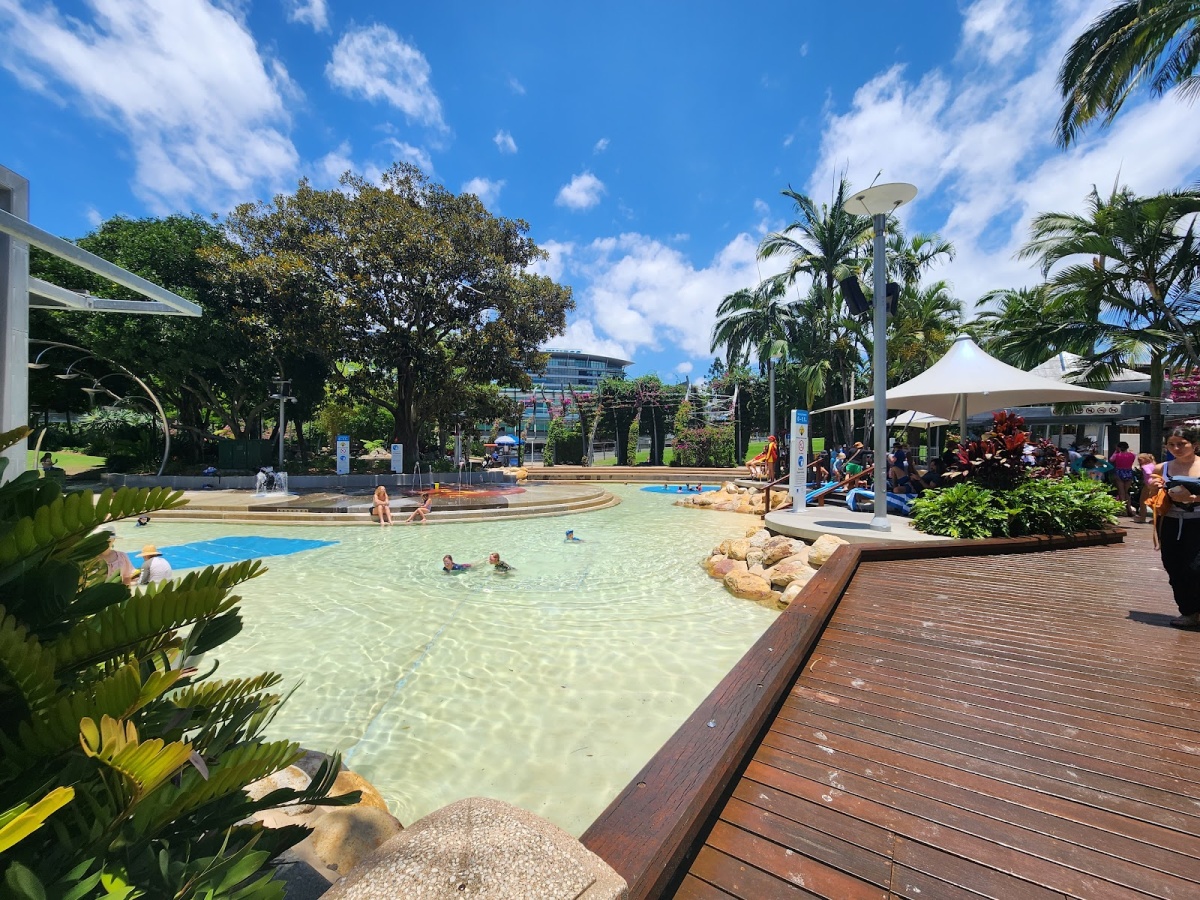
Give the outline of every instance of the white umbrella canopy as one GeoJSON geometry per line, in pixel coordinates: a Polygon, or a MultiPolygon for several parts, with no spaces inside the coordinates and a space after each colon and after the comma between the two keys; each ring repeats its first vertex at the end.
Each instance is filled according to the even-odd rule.
{"type": "Polygon", "coordinates": [[[923,428],[939,427],[951,424],[949,420],[918,411],[910,410],[899,414],[886,420],[885,424],[890,427],[896,428],[900,427],[923,428]]]}
{"type": "MultiPolygon", "coordinates": [[[[890,408],[907,407],[963,424],[964,433],[966,418],[977,413],[1038,404],[1106,401],[1119,403],[1130,400],[1129,394],[1093,389],[1061,381],[1039,377],[1004,363],[986,353],[966,335],[958,337],[944,357],[924,372],[908,381],[889,389],[885,395],[890,408]]],[[[875,402],[869,394],[862,399],[825,408],[816,412],[871,408],[875,402]]]]}

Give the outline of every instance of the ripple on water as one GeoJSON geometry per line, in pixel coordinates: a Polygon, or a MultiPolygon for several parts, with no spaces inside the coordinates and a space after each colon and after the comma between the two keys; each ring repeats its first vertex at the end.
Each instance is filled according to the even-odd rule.
{"type": "MultiPolygon", "coordinates": [[[[774,612],[729,596],[698,564],[719,540],[742,533],[755,521],[742,515],[675,508],[670,497],[616,485],[620,506],[575,517],[455,524],[424,528],[271,528],[269,534],[337,540],[338,545],[267,560],[271,571],[241,588],[245,629],[219,653],[223,677],[273,669],[298,687],[269,730],[320,750],[341,750],[353,767],[380,788],[394,813],[406,824],[462,796],[486,795],[513,802],[579,835],[684,720],[776,616],[774,612]],[[458,577],[441,573],[441,555],[479,564],[494,550],[517,569],[506,578],[482,566],[458,577]],[[567,526],[586,541],[568,546],[562,539],[567,526]]],[[[155,523],[153,537],[160,546],[262,530],[256,528],[155,523]]],[[[133,546],[145,535],[121,525],[121,543],[133,546]]]]}

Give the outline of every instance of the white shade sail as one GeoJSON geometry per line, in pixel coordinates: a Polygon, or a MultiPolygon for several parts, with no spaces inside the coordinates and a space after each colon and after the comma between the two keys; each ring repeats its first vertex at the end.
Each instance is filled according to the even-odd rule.
{"type": "Polygon", "coordinates": [[[893,427],[928,428],[949,425],[950,420],[919,411],[911,410],[896,415],[886,420],[886,425],[893,427]]]}
{"type": "MultiPolygon", "coordinates": [[[[953,421],[961,421],[974,414],[1003,409],[1040,404],[1107,401],[1114,404],[1130,400],[1129,394],[1093,389],[1035,375],[1006,364],[987,354],[967,336],[960,336],[944,357],[923,373],[886,391],[888,408],[910,408],[953,421]]],[[[825,408],[817,412],[871,408],[875,400],[869,395],[861,399],[825,408]]]]}

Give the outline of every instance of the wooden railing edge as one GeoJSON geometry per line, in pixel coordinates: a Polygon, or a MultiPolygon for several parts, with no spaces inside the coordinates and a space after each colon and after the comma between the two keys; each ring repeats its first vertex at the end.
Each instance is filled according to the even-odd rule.
{"type": "Polygon", "coordinates": [[[692,714],[581,836],[580,841],[627,881],[630,900],[657,897],[676,876],[714,810],[757,746],[758,738],[784,700],[861,563],[946,556],[999,555],[1120,543],[1125,531],[1112,529],[1072,535],[910,544],[861,544],[841,546],[692,714]]]}

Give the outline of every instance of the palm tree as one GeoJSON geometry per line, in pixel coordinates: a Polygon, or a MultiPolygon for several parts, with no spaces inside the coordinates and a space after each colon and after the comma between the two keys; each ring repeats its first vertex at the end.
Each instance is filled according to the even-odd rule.
{"type": "Polygon", "coordinates": [[[726,362],[729,368],[746,361],[751,353],[768,369],[770,389],[770,433],[776,434],[775,381],[775,359],[787,356],[787,336],[795,318],[794,310],[786,298],[786,284],[781,278],[765,279],[753,290],[743,289],[725,297],[718,306],[710,346],[712,353],[721,347],[725,348],[726,362]]]}
{"type": "Polygon", "coordinates": [[[1056,312],[1046,283],[1031,288],[1001,289],[990,291],[977,301],[975,309],[983,309],[974,320],[962,328],[988,353],[1013,366],[1027,370],[1032,369],[1060,351],[1083,355],[1092,351],[1095,342],[1080,343],[1079,335],[1074,335],[1072,345],[1063,343],[1064,336],[1056,334],[1050,320],[1059,317],[1070,320],[1071,312],[1066,310],[1056,312]]]}
{"type": "Polygon", "coordinates": [[[955,257],[955,250],[952,243],[944,240],[937,234],[916,234],[910,239],[905,236],[902,229],[893,225],[888,232],[886,249],[889,274],[899,278],[903,285],[911,287],[918,283],[922,274],[934,264],[943,259],[951,262],[955,257]]]}
{"type": "MultiPolygon", "coordinates": [[[[1047,303],[1038,322],[1027,322],[1024,330],[1035,329],[1060,347],[1083,351],[1099,377],[1148,355],[1151,397],[1161,397],[1166,363],[1177,360],[1200,367],[1195,335],[1200,316],[1200,248],[1197,244],[1195,215],[1200,212],[1200,191],[1181,191],[1140,198],[1127,189],[1116,189],[1105,199],[1093,187],[1086,215],[1046,212],[1033,220],[1032,239],[1020,252],[1022,258],[1038,258],[1047,281],[1047,303]]],[[[1161,442],[1162,414],[1152,408],[1149,447],[1156,450],[1161,442]]]]}
{"type": "Polygon", "coordinates": [[[1081,128],[1097,117],[1106,125],[1111,122],[1127,98],[1137,89],[1146,86],[1158,96],[1175,87],[1189,100],[1200,94],[1200,76],[1195,75],[1200,59],[1200,2],[1196,0],[1121,0],[1098,18],[1071,46],[1064,59],[1057,79],[1065,101],[1057,128],[1058,142],[1065,147],[1075,138],[1081,128]]]}
{"type": "Polygon", "coordinates": [[[889,383],[896,384],[916,376],[930,367],[948,352],[961,327],[963,304],[952,295],[949,284],[940,280],[924,287],[908,287],[901,291],[896,315],[891,324],[888,337],[888,367],[889,383]]]}
{"type": "MultiPolygon", "coordinates": [[[[856,342],[856,323],[848,315],[839,287],[840,280],[859,271],[865,259],[869,258],[873,232],[872,218],[845,211],[844,202],[852,192],[848,180],[842,177],[829,204],[818,204],[808,196],[790,189],[781,192],[795,203],[796,219],[781,232],[768,234],[760,243],[758,254],[762,260],[784,254],[791,259],[781,278],[787,285],[794,284],[802,274],[808,277],[820,295],[802,302],[807,307],[806,327],[812,330],[805,355],[793,354],[811,378],[822,372],[819,379],[824,394],[828,376],[834,374],[840,383],[843,400],[853,400],[858,352],[839,353],[856,342]],[[822,361],[835,358],[837,367],[833,371],[822,361]]],[[[847,411],[845,440],[853,436],[853,411],[847,411]]]]}

